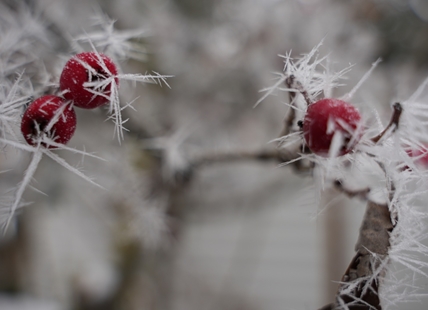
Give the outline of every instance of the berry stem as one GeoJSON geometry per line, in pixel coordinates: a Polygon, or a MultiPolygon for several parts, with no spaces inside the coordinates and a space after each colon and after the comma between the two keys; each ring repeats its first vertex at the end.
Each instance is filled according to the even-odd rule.
{"type": "Polygon", "coordinates": [[[393,127],[392,132],[393,132],[398,128],[399,124],[400,117],[403,110],[402,106],[399,102],[395,102],[397,103],[394,103],[393,108],[394,110],[389,123],[382,132],[370,140],[375,143],[375,144],[379,142],[382,137],[393,127]]]}

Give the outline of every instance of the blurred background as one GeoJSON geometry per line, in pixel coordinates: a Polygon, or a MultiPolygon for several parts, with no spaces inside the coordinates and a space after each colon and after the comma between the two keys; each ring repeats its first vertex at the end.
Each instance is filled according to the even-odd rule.
{"type": "MultiPolygon", "coordinates": [[[[53,82],[57,81],[64,62],[72,51],[64,38],[78,35],[92,28],[94,17],[100,10],[113,19],[118,30],[147,28],[147,37],[137,42],[147,49],[145,62],[131,60],[120,63],[122,72],[155,72],[175,76],[167,80],[171,88],[154,85],[121,85],[121,98],[124,103],[137,98],[133,105],[136,110],[124,110],[130,131],[121,145],[113,138],[114,125],[106,120],[105,110],[78,111],[78,128],[69,145],[102,156],[105,162],[62,151],[57,153],[73,165],[79,165],[106,190],[90,185],[48,158],[43,159],[24,198],[31,204],[22,211],[10,233],[0,239],[0,310],[40,310],[153,309],[184,310],[317,309],[333,300],[339,280],[352,258],[365,203],[349,199],[328,188],[320,198],[314,190],[311,177],[299,174],[274,162],[244,161],[215,163],[191,170],[187,163],[192,156],[266,148],[281,133],[288,98],[284,92],[269,97],[256,108],[252,108],[261,96],[259,90],[274,84],[275,72],[283,71],[283,63],[278,54],[290,52],[295,57],[308,52],[323,40],[320,55],[330,54],[331,66],[337,70],[354,65],[342,87],[335,90],[335,96],[343,95],[352,88],[378,58],[383,58],[381,63],[352,100],[363,112],[375,108],[385,123],[389,119],[391,102],[406,99],[428,75],[428,6],[425,0],[71,0],[27,0],[26,9],[46,32],[47,41],[40,49],[40,57],[53,82]]],[[[9,170],[0,177],[3,194],[20,181],[31,157],[25,152],[10,151],[0,155],[0,170],[9,170]]],[[[2,4],[21,19],[23,8],[14,1],[3,0],[2,4]]],[[[405,309],[427,309],[421,304],[411,304],[405,309]]],[[[428,280],[421,280],[421,285],[426,288],[428,280]]]]}

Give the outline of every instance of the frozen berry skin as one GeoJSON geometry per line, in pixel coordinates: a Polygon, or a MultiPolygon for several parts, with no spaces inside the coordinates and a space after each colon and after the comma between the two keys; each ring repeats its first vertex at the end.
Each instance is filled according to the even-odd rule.
{"type": "Polygon", "coordinates": [[[87,109],[92,109],[105,104],[109,101],[108,97],[111,93],[112,82],[101,83],[105,80],[114,78],[116,86],[118,87],[117,68],[113,61],[107,56],[101,53],[89,52],[84,52],[76,55],[67,62],[64,67],[60,77],[60,88],[65,99],[73,101],[75,106],[87,109]],[[94,82],[99,86],[88,86],[84,84],[94,82]],[[97,92],[102,93],[104,96],[94,94],[91,90],[97,92]],[[89,71],[89,67],[94,69],[89,71]]]}
{"type": "MultiPolygon", "coordinates": [[[[65,144],[70,140],[74,133],[76,128],[76,115],[74,110],[70,105],[64,106],[66,103],[62,98],[52,95],[47,95],[37,99],[31,103],[29,105],[23,115],[21,123],[21,131],[28,144],[35,146],[37,145],[39,139],[45,135],[56,143],[65,144]],[[52,119],[58,115],[59,112],[60,114],[55,124],[48,130],[47,127],[52,119]]],[[[56,147],[42,143],[43,147],[54,148],[56,147]]]]}
{"type": "Polygon", "coordinates": [[[359,127],[359,123],[361,120],[361,116],[359,112],[354,106],[347,102],[338,99],[324,98],[308,106],[306,114],[303,121],[303,132],[306,143],[310,150],[316,154],[324,157],[328,156],[334,134],[338,131],[343,135],[343,143],[338,153],[339,156],[349,153],[358,141],[361,135],[359,133],[355,134],[355,130],[359,127]],[[352,140],[352,145],[349,144],[352,140]]]}

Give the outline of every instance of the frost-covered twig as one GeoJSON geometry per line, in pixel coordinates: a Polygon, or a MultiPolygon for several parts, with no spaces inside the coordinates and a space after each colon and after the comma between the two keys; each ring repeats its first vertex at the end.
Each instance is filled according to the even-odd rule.
{"type": "Polygon", "coordinates": [[[217,152],[196,156],[191,160],[190,165],[195,168],[206,165],[225,162],[229,163],[239,161],[244,161],[248,160],[257,161],[272,161],[280,163],[293,161],[301,156],[297,153],[289,152],[279,149],[273,148],[271,149],[263,149],[252,151],[239,151],[217,152]]]}
{"type": "MultiPolygon", "coordinates": [[[[415,253],[428,254],[421,240],[427,237],[422,219],[427,216],[422,212],[417,212],[416,198],[425,191],[427,173],[415,164],[425,158],[428,126],[426,104],[417,101],[427,84],[428,78],[406,102],[393,104],[393,113],[388,125],[379,133],[378,128],[370,129],[366,124],[360,123],[349,141],[360,141],[353,152],[342,159],[332,148],[340,149],[340,142],[333,137],[327,157],[310,155],[298,159],[309,158],[320,172],[314,175],[321,191],[330,183],[349,197],[359,197],[367,201],[367,209],[360,231],[359,241],[356,246],[356,253],[342,279],[334,303],[325,306],[321,310],[376,310],[387,309],[389,303],[394,304],[403,294],[392,292],[405,283],[400,279],[396,279],[390,267],[390,262],[394,262],[417,274],[427,274],[420,269],[427,268],[428,264],[414,257],[415,253]],[[386,202],[373,201],[373,192],[369,186],[359,190],[348,189],[342,179],[347,177],[345,170],[353,167],[361,154],[364,162],[377,164],[385,182],[386,202]],[[420,191],[411,191],[416,185],[422,187],[420,191]],[[413,154],[419,154],[418,158],[410,158],[413,154]],[[387,281],[386,276],[392,277],[387,281]]],[[[326,135],[319,134],[320,130],[324,132],[324,127],[314,127],[316,134],[310,136],[305,125],[330,112],[323,109],[307,118],[308,110],[300,103],[305,103],[311,107],[322,101],[328,101],[322,99],[313,104],[314,99],[320,97],[321,93],[330,94],[332,88],[339,85],[335,82],[346,70],[335,75],[316,71],[323,66],[324,57],[317,57],[317,47],[308,54],[297,60],[293,60],[288,53],[284,58],[286,64],[284,72],[273,86],[265,89],[265,94],[258,103],[276,91],[287,91],[290,99],[288,105],[291,109],[284,121],[283,137],[276,140],[281,142],[280,146],[287,148],[293,144],[303,145],[312,143],[318,139],[326,139],[326,135]],[[296,123],[301,129],[293,132],[292,127],[296,123]],[[299,121],[299,113],[304,115],[304,121],[299,121]],[[281,87],[284,82],[287,88],[281,87]]],[[[379,62],[378,60],[347,95],[341,97],[345,100],[349,100],[363,84],[379,62]]],[[[336,129],[330,113],[326,133],[331,132],[336,129]]],[[[406,298],[421,296],[411,283],[413,294],[409,290],[406,298]]],[[[344,128],[349,125],[341,119],[337,122],[344,128]]]]}
{"type": "Polygon", "coordinates": [[[385,273],[385,266],[388,262],[388,251],[390,247],[390,234],[394,227],[389,210],[388,205],[384,204],[379,204],[372,201],[368,201],[366,211],[361,227],[358,241],[355,247],[356,253],[341,280],[335,305],[332,309],[346,309],[351,310],[362,309],[373,309],[382,310],[378,291],[381,280],[385,273]]]}

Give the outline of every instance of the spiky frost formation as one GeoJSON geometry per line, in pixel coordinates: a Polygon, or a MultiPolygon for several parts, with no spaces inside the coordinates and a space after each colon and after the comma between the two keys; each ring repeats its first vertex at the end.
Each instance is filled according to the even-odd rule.
{"type": "MultiPolygon", "coordinates": [[[[311,154],[302,154],[300,159],[308,159],[315,164],[314,178],[315,188],[319,194],[338,180],[343,184],[352,188],[369,188],[365,195],[368,203],[383,206],[387,211],[385,231],[385,237],[377,252],[364,248],[358,250],[366,253],[367,263],[366,276],[341,282],[336,304],[341,309],[348,309],[355,304],[364,304],[368,307],[372,306],[356,295],[363,296],[367,294],[379,295],[383,310],[388,309],[393,305],[401,305],[410,301],[417,301],[423,296],[427,295],[422,287],[418,287],[416,279],[428,277],[428,249],[424,243],[428,236],[428,210],[426,204],[428,185],[428,168],[418,163],[418,156],[412,156],[412,150],[425,150],[428,143],[428,109],[426,105],[428,78],[421,85],[410,98],[401,103],[402,111],[399,123],[391,126],[384,125],[374,108],[369,115],[362,114],[363,121],[359,132],[363,132],[361,140],[356,146],[356,152],[339,157],[331,156],[324,158],[311,154]],[[384,128],[388,129],[381,136],[377,137],[384,128]]],[[[265,93],[257,103],[258,104],[270,95],[283,91],[290,93],[288,105],[292,111],[293,120],[302,119],[309,104],[323,97],[330,98],[332,89],[341,85],[340,81],[349,68],[336,73],[330,72],[327,57],[318,57],[319,44],[309,53],[296,60],[291,58],[290,54],[283,56],[285,64],[284,69],[273,86],[263,89],[265,93]]],[[[279,142],[279,147],[290,148],[304,145],[301,128],[294,127],[286,129],[285,136],[275,140],[279,142]]],[[[339,99],[349,101],[369,77],[379,61],[377,60],[351,91],[339,99]]],[[[340,149],[341,141],[333,139],[329,153],[335,155],[340,149]]]]}
{"type": "Polygon", "coordinates": [[[25,4],[18,2],[14,10],[5,4],[0,4],[0,36],[2,39],[0,43],[0,74],[2,79],[14,74],[24,68],[28,69],[28,65],[35,65],[35,61],[38,58],[36,52],[39,43],[48,45],[49,39],[45,26],[39,17],[34,15],[25,4]]]}
{"type": "MultiPolygon", "coordinates": [[[[295,59],[291,58],[291,52],[283,56],[279,56],[284,59],[284,68],[283,72],[278,74],[278,78],[274,85],[261,90],[265,94],[257,101],[256,106],[270,95],[276,94],[282,92],[290,94],[288,103],[284,103],[289,107],[288,115],[292,114],[295,120],[303,120],[308,108],[308,104],[313,103],[323,98],[332,98],[332,90],[343,85],[340,80],[345,79],[345,74],[350,71],[351,65],[339,71],[335,72],[331,70],[331,64],[328,56],[321,57],[319,52],[322,42],[308,53],[303,55],[299,58],[295,59]]],[[[274,140],[283,148],[289,149],[290,148],[300,151],[304,141],[302,131],[294,125],[294,129],[289,127],[285,135],[274,140]]],[[[371,134],[370,130],[362,130],[366,122],[363,110],[362,121],[358,122],[358,126],[352,130],[352,136],[348,137],[351,145],[355,145],[358,140],[364,143],[365,139],[371,134]]],[[[343,136],[337,129],[330,145],[327,157],[334,158],[341,153],[341,149],[343,145],[343,136]]],[[[340,100],[349,101],[370,75],[373,70],[380,61],[376,61],[371,68],[361,79],[350,92],[344,95],[340,100]]],[[[308,159],[317,161],[322,160],[311,155],[308,159]]],[[[343,123],[347,121],[339,119],[336,122],[343,123]]],[[[307,157],[307,155],[302,155],[302,159],[307,157]]]]}
{"type": "MultiPolygon", "coordinates": [[[[377,173],[377,178],[382,179],[381,186],[377,188],[377,192],[373,191],[368,196],[369,200],[374,200],[388,207],[393,228],[386,245],[388,245],[387,255],[371,254],[371,274],[365,278],[359,278],[343,287],[341,294],[347,294],[357,287],[363,285],[367,291],[371,290],[370,283],[377,283],[382,309],[388,309],[399,304],[400,308],[407,302],[420,300],[420,298],[427,295],[423,287],[418,287],[418,278],[428,277],[428,250],[425,244],[428,236],[428,210],[426,206],[426,202],[428,183],[428,170],[422,165],[418,165],[418,158],[410,156],[409,150],[419,149],[426,145],[428,119],[422,95],[428,81],[424,81],[412,96],[402,103],[403,110],[398,127],[392,126],[376,144],[368,138],[379,131],[379,127],[368,128],[366,133],[364,142],[359,144],[358,150],[366,156],[348,156],[348,163],[355,165],[357,159],[360,166],[378,166],[378,171],[367,172],[357,169],[361,175],[360,184],[370,184],[370,179],[377,173]],[[363,177],[367,179],[365,183],[363,177]]],[[[343,166],[336,166],[337,162],[333,158],[326,161],[315,161],[324,170],[324,182],[338,178],[344,180],[349,179],[343,166]]],[[[342,309],[347,309],[351,304],[344,304],[342,309]]],[[[356,298],[353,302],[363,302],[356,298]]]]}
{"type": "MultiPolygon", "coordinates": [[[[120,61],[128,59],[144,60],[146,52],[143,45],[134,41],[145,37],[145,31],[140,29],[129,31],[119,31],[114,28],[115,21],[111,20],[105,15],[98,13],[94,18],[96,22],[92,31],[87,31],[83,35],[77,36],[70,42],[75,51],[82,52],[89,47],[96,56],[101,60],[103,54],[111,57],[113,61],[118,67],[118,74],[114,72],[103,79],[99,81],[92,81],[84,84],[86,90],[96,96],[101,96],[106,98],[109,103],[108,113],[109,117],[115,124],[115,135],[120,143],[124,138],[125,124],[127,120],[122,118],[122,110],[128,108],[132,108],[132,102],[124,104],[120,101],[119,92],[119,81],[125,81],[133,83],[146,83],[169,86],[166,79],[172,77],[167,75],[162,75],[157,72],[146,73],[142,74],[131,74],[121,73],[120,61]],[[102,91],[96,91],[104,89],[108,84],[111,92],[107,95],[102,91]]],[[[104,71],[108,71],[104,64],[104,71]]],[[[102,65],[102,60],[98,63],[102,65]]]]}
{"type": "MultiPolygon", "coordinates": [[[[26,189],[30,184],[39,163],[44,154],[68,170],[94,185],[100,186],[83,173],[80,168],[73,167],[51,150],[43,145],[60,150],[67,150],[80,155],[100,158],[89,153],[65,146],[61,141],[56,141],[54,136],[41,135],[35,139],[31,145],[27,145],[17,133],[25,105],[36,97],[49,93],[58,93],[57,84],[52,83],[51,75],[40,60],[47,50],[51,35],[48,28],[24,5],[17,4],[16,10],[0,4],[0,33],[2,38],[0,45],[0,142],[19,151],[29,152],[32,158],[22,180],[14,189],[14,196],[13,201],[8,208],[8,212],[2,212],[0,216],[1,228],[6,231],[18,209],[22,204],[21,200],[26,189]],[[45,44],[44,48],[39,48],[39,44],[45,44]],[[21,72],[16,78],[15,72],[21,72]]],[[[83,45],[87,44],[97,59],[102,59],[101,51],[109,54],[115,62],[131,58],[140,60],[145,52],[144,48],[139,43],[135,43],[132,39],[141,38],[143,34],[142,30],[118,32],[113,27],[114,23],[104,15],[99,15],[95,30],[76,37],[71,43],[73,49],[80,51],[84,50],[83,45]]],[[[118,81],[122,80],[134,82],[166,84],[166,77],[155,72],[151,74],[123,74],[108,67],[100,60],[100,65],[104,71],[109,73],[107,78],[86,82],[83,86],[94,96],[102,96],[109,104],[109,119],[113,119],[116,125],[115,132],[120,142],[123,138],[123,124],[127,121],[122,119],[121,110],[130,107],[133,102],[122,104],[119,99],[118,81]],[[107,84],[109,91],[104,92],[107,84]]],[[[59,113],[48,126],[55,127],[61,118],[59,113]]]]}
{"type": "Polygon", "coordinates": [[[74,37],[71,43],[77,51],[81,50],[85,44],[96,46],[98,50],[113,57],[116,60],[122,60],[133,59],[141,61],[145,61],[147,52],[145,46],[140,41],[147,37],[148,30],[144,28],[118,31],[114,25],[116,21],[111,19],[100,11],[92,16],[93,22],[94,30],[74,37]]]}
{"type": "MultiPolygon", "coordinates": [[[[49,43],[49,35],[41,19],[33,14],[26,5],[18,1],[13,7],[0,3],[0,58],[0,141],[3,153],[9,150],[3,146],[8,145],[17,150],[33,150],[37,149],[25,144],[19,131],[19,127],[24,107],[39,90],[34,87],[43,78],[44,68],[40,61],[40,54],[44,52],[49,43]]],[[[34,156],[33,161],[33,166],[27,169],[27,173],[22,182],[9,192],[12,198],[8,199],[8,206],[1,209],[0,218],[1,228],[6,229],[15,213],[23,204],[21,200],[23,190],[32,178],[33,168],[40,160],[41,156],[34,156]]]]}
{"type": "MultiPolygon", "coordinates": [[[[321,57],[319,54],[319,50],[322,44],[322,42],[316,46],[307,54],[302,55],[300,58],[295,59],[291,57],[291,51],[285,55],[280,55],[284,62],[284,69],[282,73],[277,73],[278,78],[274,85],[260,90],[265,94],[257,101],[256,106],[270,95],[278,91],[282,91],[294,93],[298,93],[303,89],[285,87],[285,82],[290,76],[294,76],[294,79],[308,92],[310,100],[313,100],[322,94],[330,98],[332,89],[342,85],[339,81],[344,78],[344,76],[352,67],[348,67],[338,72],[330,72],[329,65],[329,60],[328,56],[321,57]]],[[[295,102],[289,102],[290,105],[295,102]]]]}
{"type": "Polygon", "coordinates": [[[417,278],[428,278],[428,250],[426,243],[428,236],[428,209],[426,204],[428,184],[428,171],[425,166],[418,164],[418,158],[409,156],[409,148],[414,150],[426,145],[428,130],[428,116],[425,102],[427,96],[426,92],[427,80],[425,80],[410,98],[403,102],[403,113],[397,131],[384,141],[381,146],[373,149],[374,159],[383,165],[388,183],[392,192],[389,201],[389,208],[396,221],[396,225],[390,236],[390,247],[385,265],[386,276],[382,279],[383,283],[380,292],[384,308],[387,309],[391,306],[396,305],[403,307],[404,303],[411,301],[417,301],[422,297],[427,295],[425,288],[419,286],[417,278]]]}
{"type": "Polygon", "coordinates": [[[19,74],[14,82],[4,79],[0,87],[0,136],[4,138],[8,136],[12,136],[14,140],[19,140],[16,136],[15,127],[19,120],[22,109],[26,102],[28,102],[28,96],[23,95],[22,88],[22,74],[19,74]]]}
{"type": "Polygon", "coordinates": [[[37,92],[34,87],[28,76],[32,76],[32,81],[37,82],[41,77],[40,72],[44,72],[43,67],[40,63],[40,58],[37,52],[43,51],[49,44],[49,36],[43,23],[39,17],[32,14],[28,7],[21,2],[17,2],[14,8],[0,2],[0,115],[0,137],[4,138],[9,137],[15,141],[19,140],[15,130],[16,124],[20,124],[20,115],[25,104],[30,101],[30,97],[37,92]]]}
{"type": "MultiPolygon", "coordinates": [[[[370,277],[358,279],[350,284],[355,287],[364,283],[377,283],[382,307],[385,310],[397,305],[401,308],[410,301],[419,301],[422,297],[427,295],[426,289],[418,285],[418,278],[428,278],[428,249],[425,244],[428,236],[428,210],[426,204],[428,181],[428,170],[423,166],[417,164],[418,158],[410,156],[408,149],[419,149],[426,144],[428,118],[425,105],[421,103],[421,96],[426,85],[426,80],[410,98],[402,103],[403,109],[398,128],[392,127],[376,145],[366,138],[366,143],[360,145],[360,151],[368,154],[365,158],[368,164],[376,164],[380,167],[384,180],[384,193],[369,199],[377,199],[388,206],[393,226],[388,242],[388,250],[387,255],[380,255],[372,253],[371,265],[373,269],[370,277]]],[[[347,286],[343,289],[349,291],[351,287],[347,286]]],[[[370,173],[365,176],[370,179],[370,173]]],[[[366,286],[367,291],[371,288],[366,286]]],[[[344,309],[348,308],[343,304],[344,309]]]]}

